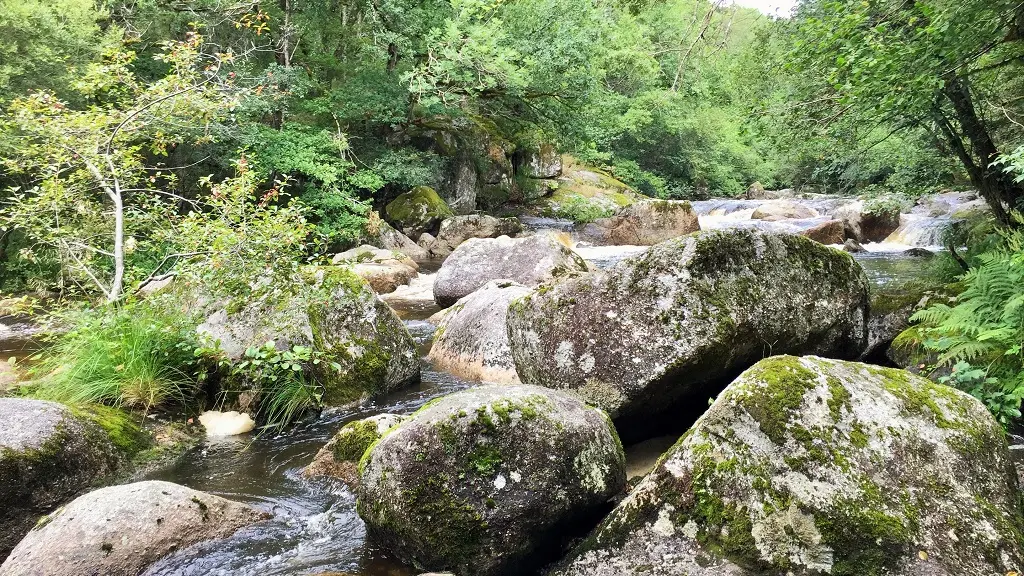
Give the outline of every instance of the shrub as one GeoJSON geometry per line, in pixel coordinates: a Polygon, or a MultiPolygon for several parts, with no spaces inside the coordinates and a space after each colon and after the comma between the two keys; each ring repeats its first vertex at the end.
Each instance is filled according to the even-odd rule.
{"type": "Polygon", "coordinates": [[[614,210],[591,201],[582,196],[576,195],[570,195],[563,201],[558,206],[553,212],[556,217],[568,219],[578,223],[589,223],[600,218],[608,217],[614,214],[614,210]]]}

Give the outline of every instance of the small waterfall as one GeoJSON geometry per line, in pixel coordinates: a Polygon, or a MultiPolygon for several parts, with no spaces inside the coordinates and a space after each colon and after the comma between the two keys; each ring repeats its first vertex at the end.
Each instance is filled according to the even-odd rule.
{"type": "Polygon", "coordinates": [[[943,244],[943,237],[953,223],[953,219],[947,215],[934,217],[911,213],[901,215],[901,225],[885,239],[883,243],[912,247],[941,248],[943,244]]]}

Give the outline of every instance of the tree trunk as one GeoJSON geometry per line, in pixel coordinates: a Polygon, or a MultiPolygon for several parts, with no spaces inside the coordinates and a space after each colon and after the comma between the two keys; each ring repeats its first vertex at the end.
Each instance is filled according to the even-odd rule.
{"type": "Polygon", "coordinates": [[[114,233],[114,245],[113,249],[114,261],[114,274],[107,297],[108,302],[115,302],[120,298],[123,288],[123,281],[125,269],[124,252],[124,216],[123,201],[119,191],[111,196],[114,203],[114,216],[115,220],[114,233]]]}
{"type": "Polygon", "coordinates": [[[947,121],[940,127],[966,168],[971,181],[992,208],[997,218],[1004,223],[1011,223],[1008,211],[1019,208],[1024,197],[1024,189],[1011,176],[992,164],[997,160],[1000,154],[984,122],[978,115],[965,79],[952,75],[945,80],[943,93],[952,105],[960,134],[947,121]],[[970,151],[964,144],[964,138],[970,144],[970,151]]]}

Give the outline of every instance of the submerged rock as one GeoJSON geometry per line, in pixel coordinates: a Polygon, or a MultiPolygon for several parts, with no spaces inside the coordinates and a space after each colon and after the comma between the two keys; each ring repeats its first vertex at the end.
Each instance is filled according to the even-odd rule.
{"type": "Polygon", "coordinates": [[[389,222],[401,230],[403,234],[413,237],[417,237],[421,234],[435,230],[441,221],[454,215],[450,208],[434,189],[426,186],[417,186],[408,192],[401,194],[386,206],[385,213],[389,222]]]}
{"type": "Polygon", "coordinates": [[[448,255],[464,242],[472,238],[494,238],[514,235],[522,231],[522,225],[517,218],[497,218],[485,215],[468,215],[450,218],[442,222],[437,236],[429,248],[430,254],[435,257],[444,257],[448,255]]]}
{"type": "Polygon", "coordinates": [[[1019,491],[1002,430],[980,402],[964,393],[897,370],[813,357],[783,357],[767,358],[741,375],[576,552],[567,565],[552,573],[561,576],[697,576],[785,574],[932,576],[1011,573],[1021,569],[1019,491]]]}
{"type": "Polygon", "coordinates": [[[843,246],[843,250],[848,253],[862,253],[866,251],[864,247],[856,240],[849,238],[844,242],[843,246]]]}
{"type": "Polygon", "coordinates": [[[506,322],[508,305],[513,300],[530,293],[531,289],[511,281],[497,280],[489,282],[469,295],[462,298],[439,319],[437,331],[428,358],[437,369],[444,370],[464,379],[504,384],[518,384],[519,380],[511,353],[506,322]]]}
{"type": "Polygon", "coordinates": [[[458,300],[472,293],[491,280],[502,279],[514,281],[527,286],[534,286],[567,272],[588,270],[586,262],[570,248],[547,233],[523,238],[472,239],[464,243],[449,256],[438,272],[433,289],[435,301],[442,307],[452,306],[458,300]]]}
{"type": "Polygon", "coordinates": [[[424,570],[450,570],[460,576],[528,573],[554,558],[561,544],[580,527],[584,529],[625,484],[624,456],[616,434],[606,415],[561,392],[528,386],[483,386],[454,394],[432,402],[390,431],[366,453],[360,465],[359,511],[371,535],[404,561],[424,570]]]}
{"type": "Polygon", "coordinates": [[[754,230],[705,231],[656,245],[640,256],[623,261],[612,268],[543,285],[534,293],[511,303],[508,315],[509,335],[518,374],[524,383],[571,390],[575,395],[608,411],[628,431],[626,419],[635,418],[642,423],[681,400],[700,407],[738,373],[771,352],[813,353],[853,359],[862,351],[866,337],[867,281],[859,265],[848,255],[795,235],[766,233],[754,230]]]}
{"type": "Polygon", "coordinates": [[[0,576],[136,576],[162,557],[202,541],[227,537],[239,529],[264,519],[269,516],[248,506],[168,482],[147,481],[96,490],[80,497],[46,517],[18,545],[0,568],[0,576]]]}
{"type": "Polygon", "coordinates": [[[596,220],[583,228],[580,234],[585,240],[599,244],[622,245],[653,245],[669,239],[688,234],[700,230],[697,214],[689,202],[647,199],[630,204],[611,217],[596,220]]]}
{"type": "Polygon", "coordinates": [[[296,346],[310,347],[322,356],[315,375],[324,386],[323,401],[328,405],[339,405],[392,391],[419,378],[419,360],[414,341],[401,321],[390,307],[379,299],[362,279],[343,267],[322,267],[310,273],[309,284],[296,293],[287,292],[273,299],[253,302],[236,311],[227,306],[217,309],[196,331],[211,340],[219,342],[220,349],[230,361],[242,361],[248,348],[261,347],[268,341],[274,342],[277,350],[289,350],[296,346]]]}
{"type": "Polygon", "coordinates": [[[67,407],[53,402],[16,398],[0,398],[0,558],[6,557],[21,537],[31,529],[39,518],[80,493],[97,481],[115,470],[120,462],[120,455],[104,430],[95,423],[74,413],[67,407]]]}
{"type": "Polygon", "coordinates": [[[354,490],[359,482],[358,464],[366,450],[392,427],[402,422],[407,417],[391,414],[381,414],[348,423],[320,449],[309,466],[303,470],[303,475],[308,478],[327,476],[337,478],[354,490]]]}

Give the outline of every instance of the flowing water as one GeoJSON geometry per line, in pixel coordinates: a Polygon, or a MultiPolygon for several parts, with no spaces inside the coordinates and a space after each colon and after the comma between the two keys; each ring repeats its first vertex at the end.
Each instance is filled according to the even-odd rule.
{"type": "MultiPolygon", "coordinates": [[[[241,531],[230,538],[198,545],[164,559],[145,573],[150,576],[277,575],[309,575],[336,570],[359,576],[410,576],[417,573],[397,562],[367,539],[365,528],[355,511],[355,495],[339,483],[329,480],[306,480],[300,473],[332,435],[349,421],[381,413],[409,414],[429,400],[473,385],[436,370],[424,361],[421,384],[360,407],[327,413],[281,434],[208,441],[182,458],[175,466],[153,474],[150,478],[166,480],[250,504],[273,515],[273,519],[241,531]]],[[[952,219],[948,211],[936,214],[918,212],[905,215],[902,228],[885,242],[865,245],[867,252],[855,255],[875,284],[912,276],[920,261],[901,254],[910,247],[937,248],[939,236],[952,219]]],[[[751,219],[750,215],[762,201],[714,200],[693,203],[703,229],[750,227],[795,233],[830,219],[830,212],[850,199],[823,198],[799,201],[819,212],[819,217],[770,223],[751,219]]],[[[432,286],[438,263],[424,263],[418,279],[383,298],[398,312],[426,355],[434,327],[424,320],[439,310],[432,300],[432,286]]],[[[578,244],[576,250],[595,267],[605,268],[648,248],[633,246],[599,247],[578,244]]],[[[570,221],[542,218],[523,219],[529,230],[571,233],[574,227],[570,221]]]]}

